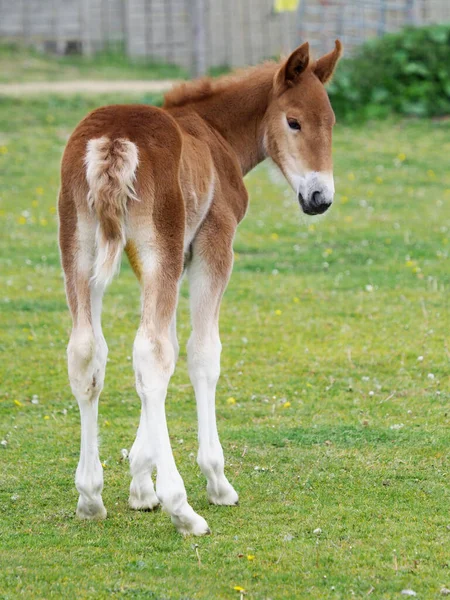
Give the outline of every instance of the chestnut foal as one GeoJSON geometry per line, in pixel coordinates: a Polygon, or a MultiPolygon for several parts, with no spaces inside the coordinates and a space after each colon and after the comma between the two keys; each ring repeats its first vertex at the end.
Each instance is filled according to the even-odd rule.
{"type": "Polygon", "coordinates": [[[71,387],[81,412],[81,452],[75,480],[79,496],[77,516],[87,519],[107,517],[102,499],[103,475],[98,451],[97,432],[98,401],[104,382],[107,348],[101,326],[102,298],[105,288],[118,270],[124,248],[142,288],[142,316],[134,344],[133,357],[137,390],[142,402],[140,425],[129,457],[132,477],[129,502],[132,509],[154,509],[160,502],[180,533],[200,535],[210,532],[207,523],[188,503],[185,488],[172,454],[165,413],[165,398],[178,353],[175,317],[179,285],[185,268],[189,277],[192,333],[187,346],[189,374],[195,391],[198,416],[198,463],[207,480],[207,492],[211,504],[236,505],[239,497],[224,473],[224,457],[216,426],[215,392],[220,370],[221,347],[218,324],[220,302],[232,269],[234,233],[247,208],[248,198],[242,177],[265,158],[272,157],[294,189],[305,214],[324,213],[332,203],[334,192],[332,169],[332,129],[335,119],[324,86],[331,77],[342,50],[338,40],[333,51],[316,61],[310,61],[308,43],[303,44],[281,63],[267,63],[233,76],[183,83],[166,95],[163,109],[142,105],[107,106],[93,111],[76,128],[65,149],[61,170],[62,180],[59,198],[60,246],[68,302],[74,323],[68,347],[68,368],[71,387]],[[157,470],[155,492],[151,472],[157,470]]]}

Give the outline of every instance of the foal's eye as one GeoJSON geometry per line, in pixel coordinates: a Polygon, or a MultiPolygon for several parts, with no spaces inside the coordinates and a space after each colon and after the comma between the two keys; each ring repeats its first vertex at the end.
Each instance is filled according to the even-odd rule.
{"type": "Polygon", "coordinates": [[[301,126],[300,124],[296,119],[292,118],[287,118],[287,120],[289,127],[293,130],[301,131],[301,126]]]}

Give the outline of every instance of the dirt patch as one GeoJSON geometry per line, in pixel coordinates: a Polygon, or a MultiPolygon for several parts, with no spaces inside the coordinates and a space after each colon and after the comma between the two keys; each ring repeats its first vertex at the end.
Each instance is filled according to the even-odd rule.
{"type": "Polygon", "coordinates": [[[154,93],[162,93],[172,88],[177,82],[176,80],[153,80],[149,81],[141,80],[103,81],[97,80],[79,80],[75,81],[43,82],[31,82],[0,84],[0,95],[16,96],[38,94],[85,94],[122,93],[143,93],[147,92],[154,93]]]}

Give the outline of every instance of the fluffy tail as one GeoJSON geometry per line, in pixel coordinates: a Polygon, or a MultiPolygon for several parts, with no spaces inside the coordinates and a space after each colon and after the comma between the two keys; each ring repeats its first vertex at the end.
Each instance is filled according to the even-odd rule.
{"type": "Polygon", "coordinates": [[[85,161],[86,167],[86,176],[89,187],[88,204],[95,214],[98,222],[96,233],[96,254],[92,280],[106,286],[118,271],[120,267],[121,257],[126,241],[125,228],[125,218],[129,199],[137,200],[134,188],[135,175],[138,164],[138,149],[134,143],[125,139],[110,140],[107,136],[88,141],[85,161]]]}

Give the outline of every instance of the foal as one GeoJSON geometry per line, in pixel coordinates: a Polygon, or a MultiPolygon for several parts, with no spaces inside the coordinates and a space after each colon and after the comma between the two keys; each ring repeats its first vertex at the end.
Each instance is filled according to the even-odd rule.
{"type": "Polygon", "coordinates": [[[102,295],[119,268],[122,252],[126,252],[142,289],[142,317],[134,344],[133,357],[137,390],[142,403],[140,423],[129,457],[132,477],[129,502],[132,509],[154,509],[160,502],[180,533],[200,535],[210,532],[207,523],[188,503],[185,488],[172,454],[165,413],[165,398],[178,353],[175,317],[179,284],[185,269],[189,278],[192,331],[187,347],[189,373],[195,392],[198,417],[198,463],[207,480],[207,492],[211,504],[237,505],[238,495],[224,474],[224,457],[216,426],[215,392],[220,370],[219,306],[233,266],[233,235],[247,208],[248,198],[242,177],[266,157],[272,157],[294,189],[304,214],[324,213],[332,203],[334,192],[332,169],[332,129],[335,119],[324,86],[331,77],[342,50],[338,40],[334,50],[315,62],[310,61],[308,43],[301,45],[283,63],[268,63],[234,76],[183,83],[166,95],[163,109],[142,105],[107,106],[93,111],[79,124],[67,144],[62,161],[59,203],[59,237],[67,297],[74,322],[67,353],[70,383],[81,412],[81,452],[75,480],[79,495],[77,516],[84,519],[106,518],[106,511],[102,500],[103,474],[98,452],[97,431],[98,401],[104,382],[107,348],[101,326],[102,295]],[[157,470],[155,491],[151,472],[157,470]]]}

